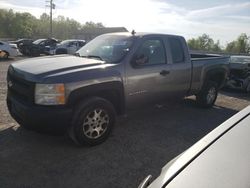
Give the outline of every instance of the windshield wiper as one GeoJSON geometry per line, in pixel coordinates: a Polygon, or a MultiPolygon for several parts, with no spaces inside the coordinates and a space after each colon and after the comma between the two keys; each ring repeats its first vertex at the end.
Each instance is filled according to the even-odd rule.
{"type": "Polygon", "coordinates": [[[89,55],[85,56],[80,56],[83,57],[88,58],[92,58],[99,59],[103,61],[103,60],[100,56],[92,55],[89,55]]]}

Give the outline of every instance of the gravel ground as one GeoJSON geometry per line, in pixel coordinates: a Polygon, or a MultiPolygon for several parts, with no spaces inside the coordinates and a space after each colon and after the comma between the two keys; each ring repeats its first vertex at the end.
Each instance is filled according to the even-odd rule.
{"type": "Polygon", "coordinates": [[[186,99],[180,102],[169,105],[155,106],[144,108],[140,110],[130,112],[126,118],[119,118],[118,122],[110,138],[104,143],[95,147],[77,147],[65,136],[54,136],[46,134],[41,134],[20,128],[16,122],[11,118],[7,110],[5,102],[6,94],[6,71],[8,66],[13,60],[7,61],[0,61],[0,187],[4,188],[21,187],[19,188],[44,187],[60,187],[109,188],[120,188],[137,187],[142,179],[147,175],[151,174],[155,176],[159,174],[162,167],[171,159],[185,150],[210,131],[237,112],[250,104],[250,97],[246,94],[238,92],[233,92],[225,91],[221,92],[214,107],[210,109],[202,109],[197,107],[192,97],[186,99]]]}

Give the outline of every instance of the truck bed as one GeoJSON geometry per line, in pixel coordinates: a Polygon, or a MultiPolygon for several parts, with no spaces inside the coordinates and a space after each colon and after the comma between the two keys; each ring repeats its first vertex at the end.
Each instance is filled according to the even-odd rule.
{"type": "Polygon", "coordinates": [[[194,60],[208,59],[223,58],[228,57],[226,56],[214,54],[190,54],[192,62],[193,60],[196,61],[194,60]]]}
{"type": "MultiPolygon", "coordinates": [[[[212,54],[190,54],[193,67],[192,78],[191,92],[192,94],[196,94],[201,88],[203,84],[203,82],[205,78],[204,77],[208,71],[209,72],[213,67],[213,69],[216,68],[216,70],[222,70],[220,69],[228,70],[229,60],[229,56],[218,55],[212,54]]],[[[222,87],[222,85],[221,85],[218,87],[222,87]]]]}

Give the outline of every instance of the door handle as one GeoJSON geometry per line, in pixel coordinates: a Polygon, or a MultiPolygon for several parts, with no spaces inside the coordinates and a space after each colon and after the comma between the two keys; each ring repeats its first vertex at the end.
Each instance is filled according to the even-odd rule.
{"type": "Polygon", "coordinates": [[[165,76],[170,73],[170,71],[164,70],[163,69],[160,73],[160,75],[165,76]]]}

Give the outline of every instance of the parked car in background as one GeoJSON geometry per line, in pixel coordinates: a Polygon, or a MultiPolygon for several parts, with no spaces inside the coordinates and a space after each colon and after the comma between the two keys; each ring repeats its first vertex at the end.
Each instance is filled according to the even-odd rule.
{"type": "Polygon", "coordinates": [[[244,109],[223,123],[187,150],[168,163],[163,167],[160,175],[152,183],[152,176],[149,175],[140,185],[139,188],[178,188],[182,187],[189,188],[250,188],[250,177],[249,179],[250,171],[250,139],[249,135],[250,129],[250,105],[244,109]]]}
{"type": "Polygon", "coordinates": [[[71,39],[69,40],[65,40],[60,43],[56,46],[56,48],[54,52],[54,54],[75,54],[76,51],[80,49],[80,48],[86,44],[86,41],[85,40],[81,40],[71,39]]]}
{"type": "Polygon", "coordinates": [[[29,39],[23,38],[24,39],[19,39],[15,41],[11,41],[8,43],[16,44],[19,50],[22,54],[27,54],[27,52],[25,50],[27,49],[22,47],[28,45],[30,45],[33,41],[33,39],[29,39]]]}
{"type": "Polygon", "coordinates": [[[230,65],[229,63],[230,73],[229,79],[227,82],[226,87],[233,89],[242,90],[248,92],[250,92],[250,56],[231,56],[230,59],[230,65]]]}
{"type": "Polygon", "coordinates": [[[21,46],[23,53],[24,51],[23,55],[34,56],[39,56],[41,54],[46,54],[50,53],[46,50],[46,46],[51,48],[55,48],[57,43],[60,42],[56,39],[52,38],[49,38],[45,39],[39,39],[34,41],[34,42],[27,44],[23,44],[22,47],[21,46]]]}
{"type": "Polygon", "coordinates": [[[2,51],[1,49],[0,52],[0,58],[5,58],[6,54],[6,52],[2,51]]]}
{"type": "Polygon", "coordinates": [[[6,42],[0,41],[0,49],[2,52],[3,57],[1,58],[5,58],[7,59],[9,57],[15,57],[21,53],[19,51],[16,44],[10,44],[6,42]]]}
{"type": "Polygon", "coordinates": [[[190,55],[185,39],[180,36],[160,34],[134,33],[112,33],[99,36],[88,43],[76,52],[77,56],[60,55],[56,57],[27,59],[10,65],[7,78],[8,88],[7,102],[9,111],[13,118],[22,126],[37,129],[47,127],[51,129],[55,127],[68,132],[73,141],[81,145],[96,145],[106,140],[111,132],[116,120],[116,116],[124,114],[126,110],[177,98],[180,99],[186,96],[195,95],[199,105],[203,107],[212,107],[216,100],[219,89],[223,86],[228,74],[229,57],[214,55],[190,55]]]}
{"type": "Polygon", "coordinates": [[[9,41],[9,43],[14,44],[16,44],[19,49],[20,45],[31,44],[33,41],[33,39],[21,38],[23,39],[19,39],[15,41],[9,41]]]}

